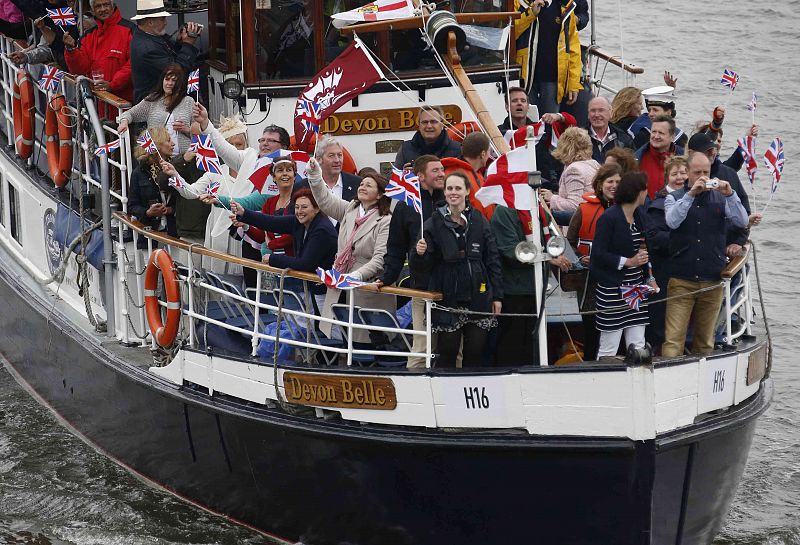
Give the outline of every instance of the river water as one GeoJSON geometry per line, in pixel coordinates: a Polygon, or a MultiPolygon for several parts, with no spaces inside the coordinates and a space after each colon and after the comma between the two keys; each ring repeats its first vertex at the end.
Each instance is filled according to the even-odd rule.
{"type": "MultiPolygon", "coordinates": [[[[777,0],[769,4],[730,0],[704,3],[688,0],[666,2],[609,0],[598,3],[598,43],[609,52],[624,52],[625,60],[647,69],[634,83],[643,88],[662,84],[660,73],[667,68],[678,77],[678,124],[689,133],[696,121],[707,119],[714,105],[725,104],[728,110],[723,157],[731,153],[733,143],[750,125],[750,113],[745,108],[754,90],[759,97],[756,119],[761,131],[757,150],[762,153],[773,138],[779,135],[785,143],[787,165],[783,182],[765,215],[764,224],[753,231],[775,353],[774,365],[775,397],[771,408],[761,419],[743,480],[717,545],[800,545],[800,432],[795,424],[800,416],[800,371],[792,345],[800,333],[798,282],[790,270],[800,262],[800,214],[793,200],[800,156],[800,98],[798,50],[800,0],[777,0]],[[734,94],[730,94],[718,83],[724,67],[736,70],[742,78],[734,94]]],[[[120,544],[269,544],[266,538],[194,508],[169,495],[150,488],[67,432],[0,367],[0,543],[105,545],[120,544]]],[[[762,166],[752,198],[760,211],[769,195],[769,175],[762,166]]],[[[615,89],[625,84],[618,70],[609,67],[605,81],[615,89]]]]}

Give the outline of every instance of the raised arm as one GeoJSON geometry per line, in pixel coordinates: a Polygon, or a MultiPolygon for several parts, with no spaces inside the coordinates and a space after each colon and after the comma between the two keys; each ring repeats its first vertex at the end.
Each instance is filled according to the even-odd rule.
{"type": "MultiPolygon", "coordinates": [[[[349,203],[343,199],[336,196],[327,188],[322,179],[322,174],[320,166],[313,157],[309,161],[307,171],[309,186],[320,209],[323,213],[337,221],[341,222],[347,210],[349,203]]],[[[388,230],[388,222],[386,222],[388,230]]]]}

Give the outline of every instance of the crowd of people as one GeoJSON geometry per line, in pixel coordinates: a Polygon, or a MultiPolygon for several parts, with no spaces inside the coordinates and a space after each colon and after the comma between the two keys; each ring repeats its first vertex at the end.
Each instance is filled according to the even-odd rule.
{"type": "MultiPolygon", "coordinates": [[[[87,19],[83,36],[53,28],[44,8],[73,6],[72,0],[0,0],[0,32],[24,34],[26,19],[41,30],[41,41],[9,56],[14,63],[55,63],[72,73],[90,76],[95,90],[108,90],[134,104],[116,119],[120,133],[147,129],[159,153],[138,147],[128,190],[128,211],[151,228],[217,250],[279,267],[311,272],[331,268],[378,287],[397,285],[442,293],[442,300],[431,316],[438,367],[537,364],[534,268],[517,261],[515,247],[526,238],[533,212],[480,204],[476,197],[491,158],[490,139],[481,132],[469,134],[460,141],[449,136],[440,107],[423,105],[416,116],[417,130],[398,150],[394,166],[414,170],[421,189],[421,212],[386,195],[388,180],[376,169],[344,172],[345,149],[335,137],[321,136],[304,173],[290,152],[290,133],[276,125],[268,125],[255,146],[249,145],[246,125],[238,118],[221,118],[215,127],[203,105],[187,94],[187,74],[198,67],[196,41],[203,28],[192,22],[180,29],[174,41],[163,34],[169,14],[160,0],[139,0],[136,17],[125,21],[112,0],[89,0],[92,16],[87,19]],[[192,135],[208,135],[222,162],[221,173],[203,172],[195,165],[192,135]],[[272,156],[271,173],[278,193],[264,195],[249,182],[260,157],[272,156]]],[[[725,109],[716,107],[709,122],[700,123],[690,137],[676,126],[673,93],[646,94],[636,87],[625,87],[612,98],[596,97],[581,105],[575,63],[581,64],[578,37],[585,2],[578,2],[562,32],[551,28],[563,11],[563,2],[532,1],[534,25],[517,31],[518,43],[536,32],[542,47],[523,64],[532,85],[507,89],[507,117],[498,128],[502,133],[531,125],[529,104],[536,103],[546,128],[535,149],[542,178],[540,219],[560,225],[576,256],[552,259],[552,273],[574,271],[584,279],[577,292],[584,325],[583,359],[609,357],[649,342],[657,355],[682,356],[691,320],[693,353],[713,351],[723,288],[712,289],[729,259],[739,254],[760,214],[751,214],[746,193],[736,174],[743,164],[737,152],[723,163],[719,158],[725,109]],[[652,304],[631,309],[624,296],[625,286],[650,286],[652,304]]],[[[396,312],[396,298],[374,292],[358,290],[355,305],[396,312]]],[[[317,287],[320,314],[328,319],[342,299],[341,289],[317,287]]],[[[425,304],[416,298],[410,302],[413,329],[425,329],[425,304]]],[[[243,266],[244,284],[255,287],[257,271],[243,266]]],[[[412,351],[425,352],[425,339],[414,335],[412,351]]],[[[424,357],[408,357],[408,367],[424,367],[424,357]]],[[[367,331],[359,329],[353,341],[369,342],[367,331]]],[[[337,334],[323,322],[322,333],[337,334]]]]}

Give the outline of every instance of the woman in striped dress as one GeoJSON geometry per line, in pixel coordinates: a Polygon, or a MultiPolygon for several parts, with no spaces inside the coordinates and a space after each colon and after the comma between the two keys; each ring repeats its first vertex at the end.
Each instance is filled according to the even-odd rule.
{"type": "Polygon", "coordinates": [[[598,312],[596,321],[600,336],[598,357],[616,355],[621,337],[624,333],[626,346],[643,347],[645,343],[645,328],[648,323],[647,307],[641,307],[637,310],[631,308],[622,296],[621,287],[647,284],[654,289],[658,289],[652,274],[646,247],[644,217],[639,209],[644,203],[647,193],[647,176],[637,172],[627,174],[622,177],[615,194],[615,206],[611,207],[598,219],[590,264],[590,274],[597,283],[596,298],[598,312]]]}

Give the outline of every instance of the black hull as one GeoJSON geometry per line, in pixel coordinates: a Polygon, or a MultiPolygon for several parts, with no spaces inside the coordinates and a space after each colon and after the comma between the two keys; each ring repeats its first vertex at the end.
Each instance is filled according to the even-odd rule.
{"type": "Polygon", "coordinates": [[[768,405],[771,387],[767,379],[758,394],[737,409],[656,441],[604,440],[534,437],[517,433],[445,434],[319,421],[205,395],[161,381],[124,360],[125,349],[106,338],[94,337],[72,326],[6,268],[0,264],[1,350],[18,378],[91,443],[141,475],[198,504],[286,540],[315,544],[347,542],[361,545],[420,544],[697,544],[710,543],[722,524],[745,465],[757,418],[768,405]]]}

